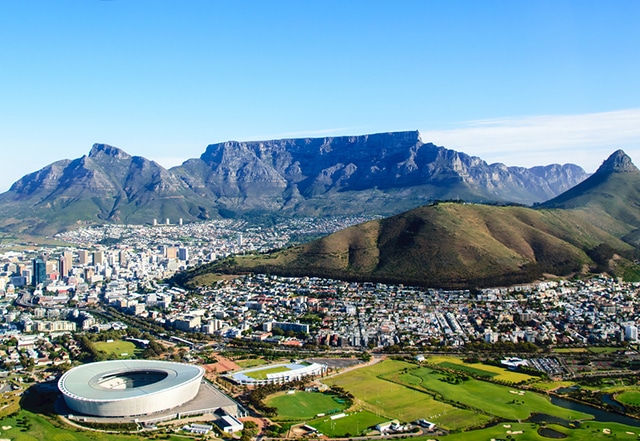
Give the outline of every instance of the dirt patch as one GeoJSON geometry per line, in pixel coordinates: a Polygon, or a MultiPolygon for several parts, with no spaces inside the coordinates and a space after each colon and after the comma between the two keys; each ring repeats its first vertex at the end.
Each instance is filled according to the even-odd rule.
{"type": "Polygon", "coordinates": [[[265,418],[249,417],[243,417],[238,419],[244,423],[244,422],[251,421],[257,424],[260,430],[259,434],[260,433],[263,433],[264,429],[270,425],[270,421],[265,418]]]}
{"type": "Polygon", "coordinates": [[[216,355],[217,362],[212,364],[208,364],[203,366],[207,372],[214,373],[221,373],[230,371],[241,370],[242,368],[235,363],[229,359],[221,356],[220,355],[216,355]]]}

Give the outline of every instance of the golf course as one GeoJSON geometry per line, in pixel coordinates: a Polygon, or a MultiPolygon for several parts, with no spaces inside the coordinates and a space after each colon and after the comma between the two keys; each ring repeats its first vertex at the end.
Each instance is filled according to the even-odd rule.
{"type": "MultiPolygon", "coordinates": [[[[387,359],[325,379],[327,386],[339,386],[354,397],[352,405],[342,411],[337,420],[324,415],[333,403],[327,402],[323,394],[299,392],[270,397],[268,403],[278,409],[280,419],[306,424],[331,437],[344,437],[368,434],[375,424],[396,419],[403,423],[425,418],[450,433],[437,438],[445,440],[479,440],[502,439],[535,440],[563,439],[572,440],[613,439],[639,440],[640,428],[613,422],[593,421],[593,415],[552,404],[547,395],[528,389],[527,384],[535,384],[536,378],[529,375],[479,363],[466,363],[459,358],[442,356],[430,359],[422,365],[406,361],[387,359]]],[[[627,392],[625,398],[635,402],[636,394],[627,392]]],[[[430,436],[412,438],[417,440],[434,438],[430,436]]]]}

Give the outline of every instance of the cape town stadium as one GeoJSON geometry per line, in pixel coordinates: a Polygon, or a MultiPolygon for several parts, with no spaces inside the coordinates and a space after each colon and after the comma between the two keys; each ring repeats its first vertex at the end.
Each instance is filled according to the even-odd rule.
{"type": "Polygon", "coordinates": [[[58,386],[63,395],[66,405],[74,411],[83,414],[104,417],[124,417],[149,414],[174,408],[192,400],[198,393],[204,371],[201,367],[181,363],[145,360],[115,360],[87,364],[76,367],[68,371],[59,379],[58,386]]]}

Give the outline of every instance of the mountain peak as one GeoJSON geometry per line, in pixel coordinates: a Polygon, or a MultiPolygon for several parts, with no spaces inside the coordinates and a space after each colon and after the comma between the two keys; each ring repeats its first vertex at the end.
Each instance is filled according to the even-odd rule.
{"type": "Polygon", "coordinates": [[[605,173],[610,173],[635,172],[639,172],[638,168],[634,165],[631,159],[623,150],[619,149],[609,156],[601,165],[596,172],[596,174],[605,173]]]}
{"type": "Polygon", "coordinates": [[[117,159],[129,159],[132,157],[122,150],[116,147],[111,146],[106,144],[99,144],[97,143],[93,145],[89,155],[90,158],[95,158],[99,156],[104,155],[117,159]]]}

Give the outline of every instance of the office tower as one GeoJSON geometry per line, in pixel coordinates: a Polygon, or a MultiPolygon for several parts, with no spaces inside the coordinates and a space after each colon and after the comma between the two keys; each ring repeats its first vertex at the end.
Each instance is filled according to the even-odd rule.
{"type": "Polygon", "coordinates": [[[39,258],[33,259],[33,263],[32,286],[36,286],[39,284],[44,283],[47,278],[46,271],[46,265],[43,259],[39,258]]]}
{"type": "Polygon", "coordinates": [[[96,265],[102,265],[104,262],[104,252],[101,250],[93,252],[93,264],[96,265]]]}
{"type": "Polygon", "coordinates": [[[89,263],[89,254],[87,250],[79,250],[78,253],[79,264],[81,265],[85,265],[89,263]]]}

